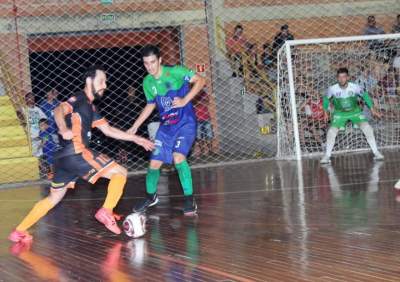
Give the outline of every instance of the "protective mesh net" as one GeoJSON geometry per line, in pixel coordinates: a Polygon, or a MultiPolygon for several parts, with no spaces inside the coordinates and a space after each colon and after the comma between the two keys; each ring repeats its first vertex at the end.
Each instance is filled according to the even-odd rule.
{"type": "MultiPolygon", "coordinates": [[[[207,82],[203,93],[195,102],[201,124],[198,138],[189,157],[191,165],[206,165],[237,161],[275,157],[277,150],[276,102],[286,102],[276,100],[277,80],[277,52],[287,39],[314,38],[363,34],[368,14],[376,15],[376,26],[390,33],[394,27],[396,13],[400,12],[399,0],[358,1],[330,0],[288,0],[284,1],[266,0],[237,1],[227,0],[86,0],[51,0],[43,1],[12,0],[0,2],[0,126],[0,184],[45,179],[49,169],[42,145],[46,137],[40,137],[38,121],[45,116],[50,120],[56,102],[46,103],[47,96],[55,96],[57,101],[63,101],[82,88],[81,74],[90,64],[101,63],[106,67],[108,76],[108,89],[103,100],[99,105],[99,112],[109,120],[110,124],[124,130],[128,129],[146,104],[141,84],[145,73],[139,53],[144,44],[154,44],[160,47],[164,64],[170,65],[183,64],[204,76],[207,82]],[[26,93],[32,93],[35,107],[26,105],[26,93]]],[[[91,147],[114,158],[133,172],[143,172],[147,165],[149,155],[136,145],[108,138],[97,130],[93,130],[91,147]]],[[[139,130],[139,134],[147,137],[154,134],[157,127],[157,116],[153,115],[139,130]]],[[[300,56],[304,63],[310,65],[317,57],[310,52],[300,56]]],[[[306,146],[313,150],[320,146],[315,142],[306,146]]],[[[321,80],[328,83],[331,74],[326,72],[326,78],[321,80]]],[[[295,71],[302,72],[300,64],[295,71]]],[[[287,107],[285,115],[291,116],[287,107]]],[[[287,148],[293,148],[289,141],[287,148]]]]}
{"type": "MultiPolygon", "coordinates": [[[[375,137],[379,147],[394,147],[399,145],[399,124],[400,110],[398,96],[398,86],[399,72],[397,68],[398,60],[400,54],[399,43],[400,36],[391,36],[388,40],[383,34],[382,39],[372,40],[360,39],[348,42],[338,42],[302,44],[291,47],[291,59],[293,66],[293,81],[295,92],[295,100],[301,155],[309,155],[315,153],[321,153],[325,150],[326,136],[330,121],[325,120],[322,105],[322,97],[326,94],[328,87],[337,83],[336,72],[338,68],[345,67],[349,70],[350,80],[360,86],[361,90],[368,92],[374,103],[374,107],[382,117],[374,117],[360,97],[359,101],[362,112],[374,129],[375,137]]],[[[280,115],[278,119],[279,143],[278,156],[291,158],[295,156],[295,145],[293,119],[293,110],[290,103],[288,71],[286,50],[282,49],[282,53],[279,59],[279,79],[280,115]]],[[[368,149],[368,144],[361,130],[350,122],[340,132],[336,139],[334,150],[340,152],[368,149]]]]}

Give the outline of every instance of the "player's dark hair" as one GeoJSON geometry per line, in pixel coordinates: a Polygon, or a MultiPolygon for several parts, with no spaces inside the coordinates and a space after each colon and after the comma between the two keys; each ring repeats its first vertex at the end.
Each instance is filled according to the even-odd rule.
{"type": "Polygon", "coordinates": [[[101,71],[105,73],[105,68],[103,66],[96,64],[88,67],[83,74],[82,78],[84,82],[88,78],[94,79],[96,77],[96,73],[97,71],[101,71]]]}
{"type": "Polygon", "coordinates": [[[29,96],[33,96],[34,97],[33,93],[31,92],[27,92],[29,93],[26,93],[24,97],[25,99],[29,96]]]}
{"type": "Polygon", "coordinates": [[[142,57],[146,57],[154,55],[158,58],[160,58],[160,50],[157,46],[153,45],[147,45],[143,47],[141,51],[142,57]]]}
{"type": "Polygon", "coordinates": [[[39,121],[39,125],[40,123],[44,123],[48,124],[48,119],[45,118],[41,118],[39,121]]]}
{"type": "Polygon", "coordinates": [[[345,73],[345,74],[349,75],[349,72],[347,68],[346,67],[342,67],[337,70],[337,75],[345,73]]]}

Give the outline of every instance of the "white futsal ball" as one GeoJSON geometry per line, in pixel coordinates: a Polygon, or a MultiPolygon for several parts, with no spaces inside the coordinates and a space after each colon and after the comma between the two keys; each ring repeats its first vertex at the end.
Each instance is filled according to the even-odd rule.
{"type": "Polygon", "coordinates": [[[146,218],[144,214],[142,213],[132,213],[126,217],[123,223],[123,229],[126,235],[133,238],[138,238],[142,236],[146,233],[146,218]]]}

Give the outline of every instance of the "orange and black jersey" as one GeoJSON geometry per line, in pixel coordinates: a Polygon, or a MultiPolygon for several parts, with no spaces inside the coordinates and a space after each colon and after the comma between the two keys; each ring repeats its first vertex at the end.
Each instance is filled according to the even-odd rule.
{"type": "Polygon", "coordinates": [[[60,137],[60,144],[62,148],[60,151],[61,155],[79,154],[83,152],[89,145],[91,134],[91,129],[107,123],[106,119],[102,118],[96,110],[95,106],[90,102],[84,92],[78,92],[60,105],[63,107],[67,127],[71,129],[74,136],[72,140],[65,140],[60,137]]]}

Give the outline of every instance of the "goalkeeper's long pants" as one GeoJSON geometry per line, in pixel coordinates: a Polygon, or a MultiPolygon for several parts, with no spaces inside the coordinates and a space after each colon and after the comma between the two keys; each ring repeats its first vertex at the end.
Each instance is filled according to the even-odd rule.
{"type": "MultiPolygon", "coordinates": [[[[360,128],[365,136],[368,143],[371,148],[372,152],[377,155],[378,151],[377,146],[372,127],[367,122],[363,122],[358,124],[360,128]]],[[[330,157],[335,143],[336,137],[339,131],[339,129],[334,127],[332,127],[328,130],[327,137],[326,155],[330,157]]]]}

